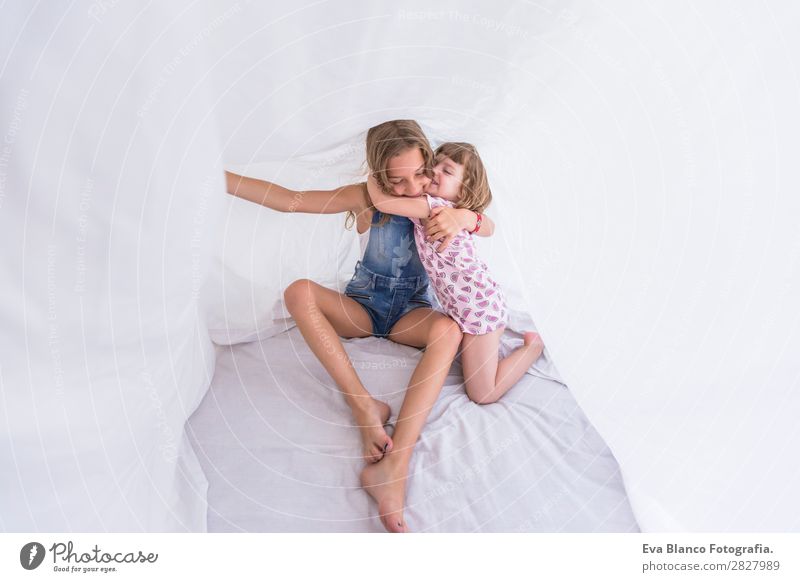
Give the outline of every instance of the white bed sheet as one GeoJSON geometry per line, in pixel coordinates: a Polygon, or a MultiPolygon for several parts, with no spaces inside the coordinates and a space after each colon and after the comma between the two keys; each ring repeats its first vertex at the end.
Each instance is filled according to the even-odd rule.
{"type": "MultiPolygon", "coordinates": [[[[439,399],[430,414],[411,460],[406,516],[411,532],[631,532],[640,531],[628,502],[618,464],[565,385],[557,380],[558,375],[546,351],[529,373],[497,403],[483,407],[465,397],[459,360],[452,365],[439,399]]],[[[208,532],[382,532],[375,503],[359,485],[360,437],[344,400],[295,327],[264,341],[217,347],[217,366],[210,390],[186,427],[208,480],[208,532]]],[[[369,392],[391,405],[393,422],[402,403],[404,389],[422,352],[378,337],[344,340],[345,349],[369,392]]],[[[504,350],[522,341],[519,335],[508,330],[504,339],[504,350]]]]}

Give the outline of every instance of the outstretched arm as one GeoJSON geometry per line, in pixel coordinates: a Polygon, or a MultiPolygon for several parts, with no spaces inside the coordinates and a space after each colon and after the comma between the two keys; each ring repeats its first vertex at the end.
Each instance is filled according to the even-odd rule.
{"type": "Polygon", "coordinates": [[[267,207],[280,212],[294,212],[324,214],[329,214],[350,211],[359,212],[365,207],[365,201],[363,191],[363,184],[348,185],[334,190],[320,191],[294,191],[267,181],[242,176],[225,171],[227,192],[238,197],[267,207]]]}
{"type": "Polygon", "coordinates": [[[428,218],[430,211],[426,196],[415,197],[395,196],[385,194],[378,185],[374,177],[370,174],[367,183],[368,192],[373,204],[377,210],[384,213],[413,218],[428,218]]]}

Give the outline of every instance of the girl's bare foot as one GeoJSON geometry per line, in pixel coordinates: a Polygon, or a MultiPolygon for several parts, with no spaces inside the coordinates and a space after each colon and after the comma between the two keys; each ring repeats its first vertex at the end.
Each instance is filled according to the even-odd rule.
{"type": "Polygon", "coordinates": [[[523,335],[524,346],[534,351],[536,360],[540,356],[543,351],[544,345],[540,335],[536,332],[524,332],[523,335]]]}
{"type": "Polygon", "coordinates": [[[405,459],[396,454],[388,454],[380,463],[369,465],[362,470],[360,478],[363,487],[374,498],[378,505],[379,518],[387,531],[395,533],[407,533],[408,529],[403,517],[403,513],[408,464],[405,459]]]}
{"type": "Polygon", "coordinates": [[[393,446],[392,440],[383,428],[390,416],[390,408],[386,403],[373,399],[369,399],[362,409],[354,412],[355,419],[362,436],[363,448],[363,458],[370,463],[376,463],[381,460],[386,452],[392,450],[393,446]]]}

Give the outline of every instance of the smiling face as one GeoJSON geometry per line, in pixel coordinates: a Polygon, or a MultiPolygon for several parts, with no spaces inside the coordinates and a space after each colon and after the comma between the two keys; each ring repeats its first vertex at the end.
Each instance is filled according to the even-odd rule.
{"type": "Polygon", "coordinates": [[[422,195],[429,187],[431,181],[426,172],[425,161],[421,151],[417,148],[408,148],[393,156],[388,160],[386,176],[388,183],[392,191],[389,193],[399,196],[405,196],[414,197],[422,195]]]}
{"type": "Polygon", "coordinates": [[[434,163],[433,174],[433,178],[427,191],[431,195],[456,203],[461,196],[464,172],[464,168],[463,164],[455,162],[446,156],[437,156],[434,163]]]}

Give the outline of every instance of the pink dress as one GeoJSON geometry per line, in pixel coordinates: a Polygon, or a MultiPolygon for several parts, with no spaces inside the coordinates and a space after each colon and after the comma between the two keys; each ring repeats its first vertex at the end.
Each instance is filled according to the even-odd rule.
{"type": "MultiPolygon", "coordinates": [[[[491,276],[485,263],[477,256],[473,235],[464,230],[457,234],[445,251],[441,254],[436,251],[441,241],[426,242],[424,226],[419,218],[411,218],[415,225],[415,240],[419,256],[441,305],[446,314],[458,323],[463,333],[474,335],[486,334],[507,325],[507,312],[505,299],[499,286],[491,276]]],[[[430,208],[441,206],[454,207],[453,203],[442,198],[426,195],[430,208]]]]}

